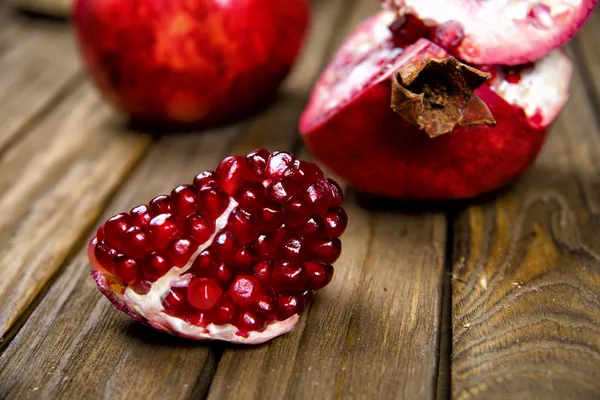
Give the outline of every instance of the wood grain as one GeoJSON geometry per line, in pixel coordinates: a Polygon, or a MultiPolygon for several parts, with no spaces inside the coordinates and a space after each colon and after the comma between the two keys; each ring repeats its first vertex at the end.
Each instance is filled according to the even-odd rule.
{"type": "Polygon", "coordinates": [[[2,76],[0,80],[0,153],[12,143],[26,135],[27,131],[54,108],[81,80],[81,68],[70,31],[64,24],[11,18],[5,27],[0,28],[0,69],[2,76]]]}
{"type": "Polygon", "coordinates": [[[8,0],[10,4],[21,9],[58,17],[70,17],[75,0],[8,0]]]}
{"type": "Polygon", "coordinates": [[[585,92],[581,76],[575,71],[571,98],[536,165],[513,186],[489,198],[475,202],[459,213],[455,227],[454,279],[453,284],[453,346],[452,363],[453,395],[455,399],[600,399],[600,247],[600,132],[585,92]]]}
{"type": "Polygon", "coordinates": [[[0,206],[5,212],[0,222],[0,338],[3,337],[61,265],[74,244],[78,242],[103,209],[106,201],[142,155],[149,143],[149,137],[117,129],[122,123],[99,98],[88,84],[75,90],[59,107],[16,144],[0,155],[0,206]]]}
{"type": "MultiPolygon", "coordinates": [[[[294,331],[263,346],[250,348],[231,347],[224,352],[209,394],[209,399],[222,399],[389,398],[434,398],[437,369],[440,303],[445,241],[445,216],[439,212],[410,213],[409,208],[394,206],[388,211],[370,211],[358,205],[355,194],[351,191],[344,202],[351,221],[343,239],[344,252],[337,263],[334,281],[318,294],[313,304],[294,331]]],[[[376,2],[361,1],[354,3],[345,3],[345,13],[337,16],[344,21],[344,26],[336,29],[338,36],[328,52],[334,51],[344,36],[360,20],[378,9],[376,2]]]]}

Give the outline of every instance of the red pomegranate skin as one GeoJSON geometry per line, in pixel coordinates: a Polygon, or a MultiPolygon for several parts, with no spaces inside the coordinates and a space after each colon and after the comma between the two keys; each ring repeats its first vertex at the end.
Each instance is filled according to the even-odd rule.
{"type": "Polygon", "coordinates": [[[324,124],[303,136],[314,156],[358,189],[365,192],[392,198],[432,199],[467,198],[492,190],[518,177],[535,159],[544,141],[547,132],[545,128],[533,127],[522,110],[507,103],[485,85],[475,92],[493,111],[497,124],[494,128],[485,126],[454,129],[451,133],[432,139],[407,122],[388,107],[382,107],[382,99],[389,99],[391,95],[390,85],[381,84],[372,87],[363,94],[360,101],[349,104],[324,124]]]}
{"type": "Polygon", "coordinates": [[[150,123],[199,124],[210,124],[222,122],[244,115],[274,97],[278,86],[286,76],[300,51],[309,23],[310,10],[306,0],[196,0],[149,0],[141,1],[119,0],[76,0],[74,18],[78,41],[84,63],[93,80],[106,99],[116,107],[137,120],[150,123]]]}

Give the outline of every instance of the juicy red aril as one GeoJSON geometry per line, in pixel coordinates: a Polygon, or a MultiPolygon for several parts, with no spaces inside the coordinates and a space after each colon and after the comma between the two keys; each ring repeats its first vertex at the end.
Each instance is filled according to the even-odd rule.
{"type": "Polygon", "coordinates": [[[292,188],[293,190],[293,186],[289,185],[285,185],[284,181],[279,181],[274,184],[269,186],[266,192],[266,196],[267,200],[277,203],[284,203],[289,197],[293,195],[292,188]]]}
{"type": "Polygon", "coordinates": [[[215,172],[215,179],[218,186],[226,193],[230,196],[234,196],[241,187],[249,174],[248,166],[247,166],[245,158],[240,156],[236,156],[234,157],[227,157],[220,163],[215,172]]]}
{"type": "Polygon", "coordinates": [[[140,205],[131,209],[130,213],[132,220],[132,224],[143,228],[147,226],[152,218],[150,215],[150,210],[148,206],[144,205],[140,205]]]}
{"type": "Polygon", "coordinates": [[[221,230],[214,239],[213,243],[211,247],[213,253],[215,257],[223,261],[227,261],[232,259],[237,251],[239,246],[235,238],[231,232],[225,230],[221,230]]]}
{"type": "Polygon", "coordinates": [[[298,262],[303,260],[305,256],[304,251],[304,246],[302,240],[296,238],[292,238],[287,241],[280,249],[278,255],[281,260],[287,261],[298,262]]]}
{"type": "Polygon", "coordinates": [[[339,257],[341,253],[341,241],[337,238],[332,238],[328,239],[322,239],[313,244],[313,248],[311,253],[316,260],[327,263],[334,263],[339,257]]]}
{"type": "Polygon", "coordinates": [[[174,265],[165,257],[161,254],[157,252],[152,252],[147,258],[145,264],[144,272],[144,276],[153,281],[165,275],[174,265]]]}
{"type": "Polygon", "coordinates": [[[177,240],[170,243],[166,249],[166,253],[168,257],[176,266],[181,267],[185,266],[191,257],[198,247],[198,246],[192,239],[186,238],[181,238],[177,240]]]}
{"type": "Polygon", "coordinates": [[[230,215],[226,229],[228,229],[235,237],[238,243],[245,245],[255,240],[258,233],[258,228],[256,223],[252,220],[251,215],[236,207],[230,215]]]}
{"type": "Polygon", "coordinates": [[[178,217],[182,219],[190,215],[195,213],[197,209],[196,200],[196,191],[193,185],[180,185],[172,191],[171,195],[171,199],[173,207],[174,212],[178,217]]]}
{"type": "Polygon", "coordinates": [[[254,177],[259,177],[263,176],[269,157],[269,152],[264,149],[257,149],[250,153],[245,157],[248,168],[254,177]]]}
{"type": "Polygon", "coordinates": [[[301,225],[307,221],[311,214],[310,206],[307,200],[301,197],[293,197],[284,205],[284,217],[283,219],[285,223],[293,227],[297,227],[301,225]]]}
{"type": "Polygon", "coordinates": [[[303,310],[304,306],[304,302],[301,298],[297,296],[287,295],[278,295],[278,320],[284,320],[296,314],[300,314],[303,310]]]}
{"type": "Polygon", "coordinates": [[[327,210],[334,202],[334,198],[331,187],[328,181],[323,179],[321,179],[316,181],[309,186],[306,191],[306,198],[311,209],[313,213],[319,214],[327,210]]]}
{"type": "Polygon", "coordinates": [[[252,265],[253,260],[253,256],[251,250],[247,247],[243,247],[239,249],[231,261],[231,265],[239,272],[246,272],[252,265]]]}
{"type": "Polygon", "coordinates": [[[240,189],[236,197],[237,200],[241,209],[245,211],[250,213],[254,213],[262,209],[265,198],[265,191],[264,187],[261,183],[257,182],[248,182],[240,189]]]}
{"type": "Polygon", "coordinates": [[[333,197],[332,205],[335,206],[341,206],[343,202],[343,191],[337,182],[330,178],[325,179],[329,184],[329,186],[331,193],[333,197]]]}
{"type": "Polygon", "coordinates": [[[347,227],[348,219],[346,212],[340,207],[336,207],[330,209],[325,215],[324,223],[325,229],[324,236],[329,237],[337,237],[341,236],[347,227]]]}
{"type": "Polygon", "coordinates": [[[271,283],[274,290],[281,293],[297,292],[304,290],[308,279],[306,269],[302,266],[303,265],[285,262],[275,262],[271,278],[271,283]]]}
{"type": "Polygon", "coordinates": [[[141,228],[136,226],[133,226],[125,232],[125,236],[122,247],[123,251],[132,256],[137,257],[143,257],[149,251],[151,247],[150,242],[145,232],[141,228]]]}
{"type": "Polygon", "coordinates": [[[250,311],[245,311],[240,314],[237,321],[237,325],[241,330],[246,331],[257,331],[259,332],[264,330],[266,323],[265,317],[260,314],[256,312],[250,311]]]}
{"type": "Polygon", "coordinates": [[[299,229],[298,234],[306,238],[319,234],[325,228],[325,223],[321,217],[317,216],[313,216],[299,229]]]}
{"type": "Polygon", "coordinates": [[[97,241],[103,241],[105,237],[104,234],[104,224],[102,225],[100,225],[97,231],[96,236],[97,241]]]}
{"type": "Polygon", "coordinates": [[[275,301],[270,296],[266,295],[261,295],[257,301],[256,306],[256,310],[262,313],[267,315],[271,313],[276,307],[275,301]]]}
{"type": "Polygon", "coordinates": [[[149,207],[152,212],[154,216],[161,214],[167,214],[171,213],[172,209],[172,205],[170,197],[165,195],[159,195],[149,202],[149,207]]]}
{"type": "Polygon", "coordinates": [[[299,191],[303,190],[314,181],[325,178],[323,172],[316,164],[304,161],[296,160],[293,168],[289,168],[286,172],[285,177],[281,180],[289,186],[296,188],[299,191]]]}
{"type": "Polygon", "coordinates": [[[206,217],[216,219],[224,212],[227,207],[229,200],[227,194],[220,190],[212,187],[205,187],[207,186],[201,188],[198,192],[197,200],[198,208],[206,217]]]}
{"type": "Polygon", "coordinates": [[[104,230],[105,242],[113,248],[122,249],[124,240],[125,238],[125,234],[129,228],[131,223],[131,217],[127,214],[119,214],[112,217],[104,224],[104,230]]]}
{"type": "Polygon", "coordinates": [[[171,290],[163,300],[162,304],[165,309],[170,312],[178,312],[182,310],[186,307],[187,303],[187,288],[172,288],[171,290]]]}
{"type": "Polygon", "coordinates": [[[208,278],[198,278],[191,281],[188,287],[188,294],[187,292],[188,301],[192,307],[205,311],[212,309],[217,303],[222,296],[223,292],[219,284],[215,280],[208,278]]]}
{"type": "Polygon", "coordinates": [[[138,263],[133,259],[127,256],[119,255],[114,260],[113,265],[113,269],[114,273],[122,282],[127,284],[135,282],[137,280],[138,272],[138,263]]]}
{"type": "Polygon", "coordinates": [[[234,304],[229,300],[225,299],[218,304],[215,309],[214,313],[215,323],[222,325],[232,323],[235,319],[237,315],[237,310],[234,304]]]}
{"type": "Polygon", "coordinates": [[[430,37],[431,40],[452,53],[460,46],[465,36],[462,24],[456,21],[451,20],[444,23],[431,30],[430,37]]]}
{"type": "Polygon", "coordinates": [[[160,214],[153,218],[150,222],[148,229],[151,240],[157,248],[163,248],[180,234],[179,226],[177,220],[170,214],[160,214]]]}
{"type": "Polygon", "coordinates": [[[194,186],[195,186],[199,189],[205,186],[212,186],[216,185],[215,179],[215,175],[213,171],[204,171],[196,176],[194,180],[194,186]]]}
{"type": "Polygon", "coordinates": [[[272,270],[272,261],[268,260],[258,261],[254,267],[253,274],[258,280],[261,286],[266,287],[270,286],[270,282],[272,270]]]}
{"type": "Polygon", "coordinates": [[[196,312],[198,311],[185,315],[184,316],[185,319],[189,324],[201,327],[205,327],[211,323],[211,319],[209,315],[209,313],[199,312],[196,312]]]}
{"type": "Polygon", "coordinates": [[[209,240],[215,230],[215,226],[214,221],[204,217],[198,214],[193,214],[188,216],[185,222],[185,232],[199,244],[202,244],[209,240]]]}
{"type": "Polygon", "coordinates": [[[102,241],[96,245],[95,250],[95,256],[97,260],[103,268],[111,272],[113,269],[113,260],[118,255],[117,251],[112,248],[108,246],[102,241]]]}
{"type": "Polygon", "coordinates": [[[408,14],[395,20],[389,27],[389,29],[393,35],[395,44],[402,48],[414,43],[420,38],[424,36],[428,31],[428,27],[417,17],[411,14],[408,14]]]}
{"type": "Polygon", "coordinates": [[[273,181],[281,179],[288,168],[294,164],[295,158],[292,154],[284,151],[276,151],[271,154],[267,162],[266,168],[264,174],[264,178],[273,181]]]}
{"type": "Polygon", "coordinates": [[[253,252],[258,259],[270,259],[274,257],[276,248],[272,241],[272,237],[268,235],[260,235],[256,241],[252,245],[253,252]]]}
{"type": "Polygon", "coordinates": [[[133,289],[138,295],[145,295],[150,292],[152,285],[153,284],[149,281],[145,280],[134,282],[133,289]]]}
{"type": "Polygon", "coordinates": [[[227,292],[234,303],[241,307],[247,307],[256,303],[260,294],[260,285],[257,279],[253,276],[240,275],[235,278],[227,292]]]}
{"type": "Polygon", "coordinates": [[[215,261],[211,254],[208,250],[205,250],[200,253],[195,260],[192,267],[190,271],[191,272],[197,275],[204,275],[208,273],[216,266],[215,261]]]}
{"type": "Polygon", "coordinates": [[[304,265],[307,272],[309,285],[310,289],[314,290],[318,290],[322,288],[328,284],[331,280],[334,272],[333,268],[330,264],[322,263],[307,262],[304,265]]]}
{"type": "Polygon", "coordinates": [[[259,231],[262,233],[267,233],[275,231],[281,224],[282,211],[281,206],[271,203],[266,205],[262,210],[260,216],[260,226],[259,231]]]}
{"type": "Polygon", "coordinates": [[[230,283],[233,277],[233,274],[229,268],[224,264],[220,264],[212,273],[211,276],[213,277],[223,285],[226,285],[230,283]]]}

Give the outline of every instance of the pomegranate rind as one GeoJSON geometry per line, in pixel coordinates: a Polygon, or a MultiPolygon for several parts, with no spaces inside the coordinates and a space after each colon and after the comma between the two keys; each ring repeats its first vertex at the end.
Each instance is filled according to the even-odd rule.
{"type": "Polygon", "coordinates": [[[449,21],[456,21],[461,24],[465,35],[459,46],[452,50],[454,55],[467,62],[477,64],[491,64],[516,65],[531,62],[562,46],[573,37],[585,22],[597,4],[597,0],[554,0],[550,1],[524,0],[516,2],[488,1],[475,2],[462,0],[386,0],[385,5],[390,9],[396,10],[402,14],[413,14],[429,25],[441,25],[449,21]]]}
{"type": "Polygon", "coordinates": [[[498,123],[496,127],[476,127],[460,128],[432,140],[390,110],[391,76],[404,64],[421,58],[449,56],[447,52],[428,40],[421,39],[399,52],[393,49],[391,32],[385,30],[393,16],[388,12],[382,12],[361,24],[345,43],[321,76],[301,117],[299,127],[301,134],[314,156],[360,191],[392,198],[432,199],[469,198],[499,187],[517,178],[535,159],[546,137],[547,129],[567,100],[572,66],[568,58],[558,50],[534,64],[532,71],[524,73],[520,83],[509,84],[501,77],[474,92],[488,106],[498,123]],[[344,70],[362,70],[362,76],[355,75],[349,85],[344,70]],[[374,53],[380,54],[386,63],[368,57],[374,53]],[[539,65],[543,65],[543,79],[539,79],[539,65]],[[366,59],[370,70],[359,64],[366,59]]]}

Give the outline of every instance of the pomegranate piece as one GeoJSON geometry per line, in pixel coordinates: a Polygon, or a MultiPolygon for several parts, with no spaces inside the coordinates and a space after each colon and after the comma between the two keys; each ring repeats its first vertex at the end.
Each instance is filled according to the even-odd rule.
{"type": "Polygon", "coordinates": [[[74,7],[74,21],[81,54],[89,74],[104,97],[117,108],[143,122],[170,124],[208,124],[229,121],[270,100],[294,63],[303,43],[309,23],[310,9],[306,0],[194,0],[145,0],[141,2],[126,0],[76,0],[74,7]]]}
{"type": "Polygon", "coordinates": [[[212,339],[251,344],[261,343],[287,332],[293,328],[315,291],[327,285],[333,277],[333,263],[341,252],[341,237],[347,225],[347,216],[341,205],[343,195],[340,187],[332,179],[325,179],[320,168],[315,164],[298,160],[291,153],[259,149],[244,157],[228,157],[214,170],[198,174],[191,185],[179,185],[168,195],[157,196],[147,205],[135,206],[130,212],[116,215],[101,225],[88,247],[88,255],[94,270],[92,274],[102,292],[115,306],[135,319],[172,334],[195,339],[212,339]],[[278,199],[281,204],[271,202],[266,194],[284,181],[293,182],[294,192],[278,199]]]}
{"type": "MultiPolygon", "coordinates": [[[[399,44],[389,28],[398,17],[393,12],[383,11],[363,22],[347,40],[318,80],[308,104],[301,117],[299,129],[313,155],[337,174],[361,191],[390,198],[417,198],[421,199],[468,198],[494,189],[518,177],[535,159],[545,139],[547,130],[567,100],[572,66],[568,58],[558,50],[532,63],[515,67],[486,66],[486,75],[453,59],[447,51],[424,37],[409,45],[399,44]],[[490,113],[497,126],[480,125],[470,126],[472,122],[492,124],[490,113]]],[[[323,255],[321,262],[331,262],[336,256],[336,245],[321,243],[310,251],[323,255]]],[[[345,216],[325,213],[325,231],[337,232],[336,225],[345,226],[345,216]]],[[[331,200],[310,195],[311,204],[331,207],[331,200]]],[[[308,231],[317,228],[309,225],[302,228],[308,231]]],[[[319,181],[315,181],[310,187],[317,187],[319,181]]]]}
{"type": "Polygon", "coordinates": [[[593,10],[598,0],[528,0],[506,1],[436,0],[383,0],[387,8],[397,11],[403,18],[394,22],[392,27],[400,43],[413,44],[418,38],[425,37],[432,40],[460,59],[475,64],[491,64],[516,65],[532,62],[560,47],[572,38],[581,27],[593,10]]]}

